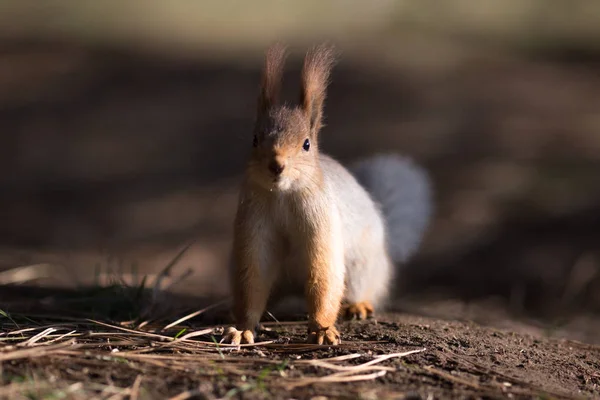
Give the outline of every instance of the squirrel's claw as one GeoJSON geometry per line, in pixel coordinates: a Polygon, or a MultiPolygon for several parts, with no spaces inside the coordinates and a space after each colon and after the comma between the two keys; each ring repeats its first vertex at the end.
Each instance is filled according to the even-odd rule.
{"type": "Polygon", "coordinates": [[[340,335],[337,329],[334,326],[316,331],[310,332],[309,333],[307,341],[309,343],[321,345],[337,345],[341,343],[340,335]]]}
{"type": "Polygon", "coordinates": [[[356,319],[361,320],[373,317],[374,309],[370,302],[366,301],[362,302],[347,304],[343,306],[342,313],[343,317],[348,320],[356,319]]]}
{"type": "Polygon", "coordinates": [[[233,327],[227,327],[224,332],[223,337],[220,342],[221,343],[237,345],[242,344],[254,344],[254,333],[250,330],[246,330],[240,331],[233,327]]]}

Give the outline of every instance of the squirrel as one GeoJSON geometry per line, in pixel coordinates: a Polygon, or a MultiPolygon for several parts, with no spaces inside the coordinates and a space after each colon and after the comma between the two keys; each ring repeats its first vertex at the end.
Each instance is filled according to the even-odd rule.
{"type": "Polygon", "coordinates": [[[397,155],[378,155],[361,161],[347,169],[334,159],[320,151],[318,139],[323,123],[323,110],[330,73],[336,57],[332,46],[323,44],[311,48],[306,54],[301,75],[300,103],[296,106],[280,105],[278,99],[286,53],[285,45],[277,43],[267,49],[259,96],[254,131],[252,152],[244,174],[235,218],[231,268],[232,310],[236,326],[226,328],[221,342],[235,344],[254,343],[254,335],[268,302],[280,296],[298,293],[305,295],[308,312],[308,343],[335,345],[341,343],[340,334],[335,325],[339,316],[361,319],[371,317],[376,309],[384,306],[394,274],[393,263],[404,263],[416,252],[429,222],[431,211],[430,181],[425,171],[408,159],[397,155]]]}

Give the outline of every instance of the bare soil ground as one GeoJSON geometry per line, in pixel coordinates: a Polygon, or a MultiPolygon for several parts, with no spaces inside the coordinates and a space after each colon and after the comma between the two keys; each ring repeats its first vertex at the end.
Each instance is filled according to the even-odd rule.
{"type": "MultiPolygon", "coordinates": [[[[217,344],[227,308],[224,304],[195,313],[176,311],[173,305],[183,300],[161,296],[153,298],[153,307],[141,307],[154,295],[145,289],[114,286],[85,291],[45,290],[38,288],[2,288],[5,305],[16,311],[2,316],[0,334],[1,398],[20,399],[64,398],[69,399],[133,399],[296,398],[394,399],[497,398],[600,398],[600,347],[573,340],[549,338],[545,335],[524,333],[523,325],[513,330],[488,327],[471,322],[453,321],[398,312],[381,314],[371,320],[340,323],[343,341],[338,347],[304,345],[306,324],[302,316],[273,321],[268,318],[256,344],[238,348],[217,344]],[[178,315],[189,319],[178,322],[178,315]]],[[[182,304],[190,304],[193,299],[187,298],[182,304]]]]}

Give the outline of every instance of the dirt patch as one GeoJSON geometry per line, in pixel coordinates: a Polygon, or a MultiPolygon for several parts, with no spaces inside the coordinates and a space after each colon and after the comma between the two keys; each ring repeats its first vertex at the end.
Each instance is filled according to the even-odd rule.
{"type": "MultiPolygon", "coordinates": [[[[221,325],[208,326],[196,317],[164,330],[167,325],[186,313],[171,313],[168,318],[145,319],[143,310],[131,308],[130,299],[105,290],[90,294],[66,297],[66,292],[56,296],[39,295],[35,301],[26,292],[22,292],[27,301],[1,302],[2,309],[10,308],[14,312],[3,314],[0,341],[1,380],[0,398],[139,398],[159,399],[270,398],[384,398],[592,398],[600,396],[600,347],[572,340],[558,339],[484,326],[471,322],[447,321],[401,313],[380,314],[375,320],[341,322],[342,345],[337,347],[305,345],[306,324],[303,320],[268,322],[257,338],[261,343],[239,349],[217,344],[221,325]],[[140,312],[133,321],[117,322],[113,319],[93,320],[85,317],[101,317],[94,310],[120,317],[116,311],[140,312]],[[45,311],[44,315],[19,313],[13,310],[34,308],[45,311]]],[[[19,292],[14,290],[2,291],[12,297],[19,292]]]]}

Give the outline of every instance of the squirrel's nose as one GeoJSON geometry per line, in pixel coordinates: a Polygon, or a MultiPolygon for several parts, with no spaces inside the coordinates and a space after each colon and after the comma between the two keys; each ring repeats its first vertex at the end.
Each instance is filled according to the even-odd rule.
{"type": "Polygon", "coordinates": [[[285,168],[285,165],[281,164],[280,164],[276,161],[271,161],[269,164],[268,169],[276,176],[281,174],[285,168]]]}

